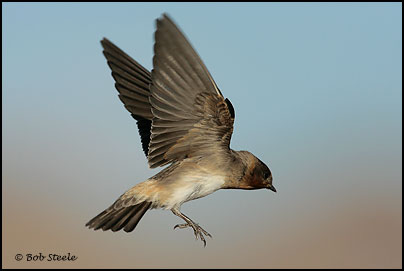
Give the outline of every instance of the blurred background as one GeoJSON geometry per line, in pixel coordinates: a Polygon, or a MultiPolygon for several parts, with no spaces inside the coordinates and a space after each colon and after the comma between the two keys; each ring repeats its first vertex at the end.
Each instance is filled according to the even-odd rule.
{"type": "Polygon", "coordinates": [[[3,268],[362,268],[402,268],[402,3],[394,3],[46,3],[2,3],[2,242],[3,268]],[[182,211],[213,235],[206,247],[194,238],[192,229],[173,230],[174,225],[183,222],[169,211],[154,210],[147,212],[133,233],[92,231],[84,226],[86,222],[110,205],[127,189],[160,171],[148,169],[135,122],[120,102],[99,41],[105,36],[147,68],[152,69],[154,21],[166,11],[185,33],[205,63],[224,95],[230,99],[236,110],[235,126],[231,147],[236,150],[248,150],[267,163],[272,171],[277,194],[267,190],[246,191],[224,190],[183,205],[182,211]],[[79,258],[74,262],[16,261],[15,254],[40,254],[74,255],[79,258]]]}

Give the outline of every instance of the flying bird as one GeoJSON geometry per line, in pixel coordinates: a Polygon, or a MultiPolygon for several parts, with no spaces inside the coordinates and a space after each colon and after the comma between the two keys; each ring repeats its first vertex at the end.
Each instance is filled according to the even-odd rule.
{"type": "Polygon", "coordinates": [[[186,202],[206,196],[220,189],[245,189],[249,190],[265,188],[277,192],[272,183],[272,174],[266,164],[248,151],[235,151],[230,148],[230,144],[235,116],[234,108],[229,100],[223,96],[209,72],[196,52],[186,38],[168,15],[164,14],[156,22],[153,64],[151,73],[107,39],[101,40],[104,55],[111,70],[120,99],[136,121],[143,149],[150,168],[169,165],[154,176],[136,185],[121,195],[111,206],[85,224],[91,229],[132,232],[148,209],[159,208],[169,210],[175,215],[183,219],[185,223],[177,225],[173,228],[192,228],[196,239],[200,238],[206,247],[205,235],[211,237],[208,232],[180,211],[181,205],[186,202]]]}

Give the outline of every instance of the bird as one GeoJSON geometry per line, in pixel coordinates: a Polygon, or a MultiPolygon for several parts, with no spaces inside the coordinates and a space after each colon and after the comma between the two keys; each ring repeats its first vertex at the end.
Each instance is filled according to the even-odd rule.
{"type": "Polygon", "coordinates": [[[171,210],[173,214],[183,219],[185,223],[175,225],[174,229],[192,228],[195,238],[201,240],[206,247],[206,237],[213,237],[207,231],[180,211],[181,206],[186,202],[204,197],[220,189],[242,189],[246,190],[267,189],[276,192],[271,171],[266,164],[248,151],[236,151],[230,148],[230,144],[235,116],[234,108],[229,99],[224,97],[205,65],[186,37],[166,12],[155,20],[153,68],[150,72],[106,38],[101,40],[104,55],[111,70],[118,96],[137,124],[142,146],[150,168],[166,166],[160,172],[144,181],[135,185],[124,193],[109,207],[85,224],[89,229],[132,232],[147,211],[153,209],[171,210]]]}

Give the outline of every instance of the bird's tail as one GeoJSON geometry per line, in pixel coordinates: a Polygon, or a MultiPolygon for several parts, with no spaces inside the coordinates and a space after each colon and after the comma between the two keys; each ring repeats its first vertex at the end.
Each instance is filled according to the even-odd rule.
{"type": "Polygon", "coordinates": [[[118,209],[116,204],[119,200],[112,205],[112,206],[105,210],[95,217],[89,221],[86,225],[91,229],[97,230],[102,229],[103,231],[110,230],[114,231],[118,231],[122,229],[126,232],[130,232],[134,230],[140,220],[146,212],[151,206],[151,202],[144,201],[135,205],[125,206],[120,205],[118,209]]]}

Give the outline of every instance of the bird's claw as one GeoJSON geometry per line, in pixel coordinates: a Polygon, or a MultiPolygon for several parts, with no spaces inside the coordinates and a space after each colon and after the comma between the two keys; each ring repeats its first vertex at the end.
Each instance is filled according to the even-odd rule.
{"type": "Polygon", "coordinates": [[[211,238],[212,238],[211,234],[210,234],[201,227],[199,225],[192,223],[187,223],[183,224],[178,224],[174,226],[174,229],[179,228],[181,229],[191,227],[194,231],[195,238],[198,239],[198,236],[203,242],[205,247],[206,245],[206,241],[204,237],[204,235],[208,236],[211,238]]]}

